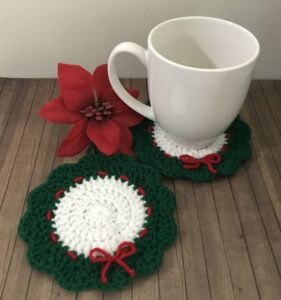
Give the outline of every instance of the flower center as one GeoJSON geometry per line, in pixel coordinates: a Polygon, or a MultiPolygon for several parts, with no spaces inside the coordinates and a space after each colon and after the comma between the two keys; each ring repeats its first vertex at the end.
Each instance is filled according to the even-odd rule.
{"type": "Polygon", "coordinates": [[[93,118],[97,121],[102,121],[105,117],[110,115],[112,114],[112,110],[114,106],[112,105],[107,101],[101,101],[97,99],[97,100],[94,101],[94,105],[91,105],[84,108],[80,111],[84,118],[89,119],[89,118],[93,118]]]}

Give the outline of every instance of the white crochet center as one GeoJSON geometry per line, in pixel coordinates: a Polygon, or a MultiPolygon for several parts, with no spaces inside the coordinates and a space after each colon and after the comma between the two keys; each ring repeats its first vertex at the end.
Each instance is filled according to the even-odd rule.
{"type": "Polygon", "coordinates": [[[155,122],[154,129],[152,135],[157,144],[164,152],[173,156],[178,157],[182,155],[189,155],[198,159],[212,153],[217,153],[227,142],[226,134],[222,134],[217,137],[214,142],[205,148],[197,150],[188,148],[187,146],[179,143],[175,141],[171,135],[166,132],[155,122]]]}
{"type": "Polygon", "coordinates": [[[86,258],[92,248],[99,247],[111,254],[115,252],[119,244],[125,241],[131,242],[138,237],[140,232],[144,227],[146,212],[145,202],[142,200],[142,196],[138,194],[137,190],[134,190],[132,185],[115,178],[106,176],[107,177],[97,177],[97,179],[84,180],[75,186],[70,188],[69,192],[65,192],[64,196],[60,200],[53,212],[53,217],[55,232],[58,236],[58,240],[63,242],[63,246],[68,246],[70,251],[74,251],[78,254],[84,254],[86,258]]]}

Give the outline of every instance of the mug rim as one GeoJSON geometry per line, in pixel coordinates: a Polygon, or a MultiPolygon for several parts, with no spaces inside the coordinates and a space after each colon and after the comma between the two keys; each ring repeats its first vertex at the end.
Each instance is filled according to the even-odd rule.
{"type": "Polygon", "coordinates": [[[180,68],[187,70],[197,71],[204,72],[214,72],[214,73],[231,71],[242,68],[250,64],[256,60],[259,55],[260,51],[260,45],[257,39],[254,34],[247,29],[240,25],[236,23],[220,18],[211,17],[203,16],[184,16],[186,17],[181,17],[170,19],[160,23],[153,28],[150,32],[148,36],[148,49],[151,49],[154,55],[158,56],[160,58],[171,65],[180,68]],[[216,21],[233,26],[240,30],[244,31],[249,37],[251,37],[254,42],[256,47],[254,55],[249,59],[239,64],[233,66],[221,68],[203,68],[193,67],[175,62],[167,58],[158,52],[153,45],[152,41],[152,37],[155,32],[161,27],[166,24],[181,20],[190,20],[192,19],[196,19],[211,20],[216,21]]]}

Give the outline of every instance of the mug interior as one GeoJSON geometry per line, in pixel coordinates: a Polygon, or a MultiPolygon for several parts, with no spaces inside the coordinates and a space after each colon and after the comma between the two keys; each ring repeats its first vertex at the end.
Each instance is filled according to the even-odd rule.
{"type": "Polygon", "coordinates": [[[254,35],[244,28],[234,23],[225,20],[207,17],[185,17],[183,18],[173,19],[160,24],[153,29],[150,34],[148,40],[149,46],[159,55],[163,58],[173,63],[179,64],[183,66],[202,69],[220,69],[231,68],[243,65],[249,63],[257,57],[259,52],[259,45],[257,40],[254,35]]]}

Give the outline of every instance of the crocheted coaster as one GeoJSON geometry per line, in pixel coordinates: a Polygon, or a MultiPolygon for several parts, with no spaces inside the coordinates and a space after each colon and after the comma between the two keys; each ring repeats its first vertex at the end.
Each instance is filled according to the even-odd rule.
{"type": "Polygon", "coordinates": [[[189,150],[186,146],[176,143],[171,136],[167,133],[156,123],[146,120],[139,125],[132,129],[134,138],[134,150],[138,158],[143,162],[152,166],[165,176],[175,178],[189,178],[195,181],[209,181],[220,175],[228,176],[233,174],[237,170],[241,163],[249,157],[252,152],[250,142],[250,127],[238,117],[224,133],[217,137],[215,141],[206,148],[198,150],[189,150]]]}
{"type": "Polygon", "coordinates": [[[39,270],[52,274],[57,282],[66,290],[79,291],[93,288],[103,290],[117,290],[128,284],[133,276],[142,276],[150,273],[158,269],[161,263],[164,249],[175,240],[176,232],[176,226],[173,217],[175,206],[175,197],[165,186],[161,185],[159,173],[150,167],[136,163],[134,159],[121,155],[109,157],[98,155],[87,155],[76,164],[67,164],[60,166],[49,175],[47,182],[36,188],[29,194],[27,210],[20,222],[19,231],[21,237],[28,245],[27,256],[31,266],[39,270]]]}

